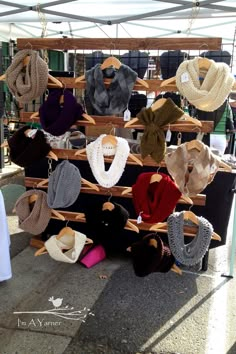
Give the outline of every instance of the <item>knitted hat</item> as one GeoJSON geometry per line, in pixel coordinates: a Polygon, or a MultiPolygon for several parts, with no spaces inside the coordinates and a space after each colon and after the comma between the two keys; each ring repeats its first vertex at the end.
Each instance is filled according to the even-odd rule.
{"type": "Polygon", "coordinates": [[[168,246],[163,242],[159,236],[154,233],[147,235],[141,240],[131,245],[131,253],[135,274],[140,277],[146,276],[154,272],[160,272],[165,273],[169,271],[173,265],[175,261],[175,259],[170,250],[168,246]]]}
{"type": "Polygon", "coordinates": [[[173,101],[169,98],[167,98],[166,102],[159,108],[154,111],[150,108],[141,110],[137,115],[140,123],[144,125],[144,132],[141,141],[141,154],[143,159],[150,154],[153,159],[158,163],[163,159],[165,152],[166,148],[165,135],[163,128],[166,124],[172,123],[179,119],[184,113],[179,107],[175,105],[173,101]]]}
{"type": "Polygon", "coordinates": [[[20,196],[20,198],[16,202],[15,206],[16,214],[19,218],[19,227],[25,231],[30,233],[34,235],[38,235],[45,230],[48,224],[51,217],[51,211],[47,204],[47,195],[44,191],[38,190],[29,190],[20,196]],[[29,204],[29,197],[34,194],[38,195],[37,196],[37,200],[33,203],[29,204]]]}
{"type": "Polygon", "coordinates": [[[95,242],[100,243],[104,246],[107,252],[114,251],[125,250],[130,244],[123,243],[122,236],[122,232],[124,228],[129,217],[129,213],[124,207],[119,204],[113,202],[114,207],[113,210],[102,210],[102,204],[93,205],[93,207],[86,208],[85,212],[86,222],[88,226],[90,236],[95,242]]]}
{"type": "Polygon", "coordinates": [[[78,259],[82,250],[83,250],[86,240],[86,236],[82,233],[75,231],[74,232],[74,236],[68,235],[67,234],[63,235],[60,239],[57,239],[55,235],[51,236],[44,244],[49,254],[54,260],[69,263],[73,263],[77,262],[78,259]],[[67,250],[64,253],[63,250],[67,250]]]}
{"type": "Polygon", "coordinates": [[[48,79],[48,67],[45,61],[40,57],[38,52],[30,49],[25,49],[20,51],[15,55],[11,64],[6,71],[6,82],[8,86],[10,91],[16,98],[16,100],[22,103],[28,103],[40,96],[44,93],[47,87],[48,79]],[[23,60],[28,56],[30,56],[30,60],[28,64],[24,67],[23,60]]]}
{"type": "Polygon", "coordinates": [[[164,221],[173,211],[178,201],[181,196],[181,193],[178,188],[169,176],[162,173],[158,173],[163,177],[159,182],[155,182],[150,184],[150,180],[152,176],[156,172],[148,172],[146,173],[141,173],[138,177],[135,184],[132,187],[133,202],[137,215],[138,215],[142,212],[141,216],[144,221],[150,223],[155,223],[164,221]]]}
{"type": "Polygon", "coordinates": [[[67,160],[60,163],[49,177],[48,190],[47,201],[49,208],[60,208],[60,207],[64,208],[68,207],[74,203],[78,197],[81,187],[81,177],[79,169],[75,165],[71,163],[67,160]]]}
{"type": "Polygon", "coordinates": [[[25,135],[25,131],[29,129],[29,126],[24,126],[14,133],[14,134],[8,141],[9,146],[10,150],[10,155],[11,161],[18,165],[22,167],[26,167],[43,158],[47,156],[51,148],[49,144],[47,144],[46,139],[42,131],[37,130],[35,136],[31,138],[25,135]]]}
{"type": "Polygon", "coordinates": [[[43,129],[53,135],[58,136],[64,134],[76,121],[76,120],[80,119],[84,111],[82,107],[76,100],[71,91],[67,90],[59,89],[55,89],[51,91],[47,99],[41,106],[39,110],[40,120],[43,129]],[[61,95],[64,95],[64,103],[60,105],[60,99],[61,95]]]}
{"type": "Polygon", "coordinates": [[[228,65],[224,63],[217,63],[209,59],[210,63],[210,66],[206,73],[205,77],[201,85],[199,78],[201,75],[198,62],[199,62],[199,57],[182,62],[179,67],[176,74],[176,84],[179,91],[182,95],[186,97],[189,102],[197,108],[204,111],[213,111],[220,107],[229,95],[235,82],[234,77],[230,72],[230,69],[228,65]]]}
{"type": "Polygon", "coordinates": [[[184,212],[176,212],[169,216],[167,221],[168,225],[168,240],[171,251],[177,260],[184,265],[191,266],[199,263],[207,251],[208,250],[213,232],[213,228],[209,221],[202,217],[198,217],[198,221],[199,225],[197,234],[189,243],[185,244],[184,241],[184,226],[197,226],[190,221],[184,220],[184,212]]]}

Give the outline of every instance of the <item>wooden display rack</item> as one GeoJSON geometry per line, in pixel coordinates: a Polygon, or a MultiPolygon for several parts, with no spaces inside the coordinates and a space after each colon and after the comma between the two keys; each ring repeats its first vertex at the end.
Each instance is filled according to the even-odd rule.
{"type": "MultiPolygon", "coordinates": [[[[127,50],[174,50],[178,49],[189,50],[201,50],[203,43],[210,50],[217,50],[221,49],[222,42],[221,38],[128,38],[110,39],[104,38],[100,39],[54,38],[18,38],[17,43],[18,50],[30,45],[32,49],[38,50],[41,49],[47,50],[51,49],[72,50],[78,49],[79,50],[127,50]]],[[[201,129],[191,124],[183,122],[172,124],[169,127],[171,131],[186,132],[197,132],[201,131],[207,133],[213,131],[213,122],[206,122],[202,121],[202,125],[201,129]]],[[[123,118],[114,116],[91,116],[95,119],[97,126],[102,126],[110,124],[115,127],[124,127],[124,122],[123,118]]],[[[87,160],[86,155],[75,156],[76,150],[70,149],[52,149],[59,159],[80,160],[87,160]]],[[[144,91],[148,92],[165,91],[165,87],[161,87],[162,80],[145,80],[149,87],[148,88],[135,84],[134,90],[144,91]]],[[[75,83],[75,78],[57,78],[68,88],[79,88],[84,89],[87,84],[84,82],[75,83]]],[[[132,198],[131,193],[123,196],[122,191],[128,187],[115,186],[109,189],[114,197],[119,197],[132,198]]],[[[164,161],[158,164],[149,156],[143,160],[143,166],[151,166],[154,168],[158,166],[165,167],[164,161]]],[[[194,198],[192,198],[194,205],[204,206],[206,202],[206,195],[199,194],[194,198]]],[[[107,189],[99,186],[99,192],[81,188],[81,193],[95,194],[100,195],[107,195],[107,189]]],[[[33,187],[42,180],[40,178],[26,177],[25,182],[26,187],[33,187]]],[[[61,210],[60,213],[64,216],[66,220],[76,221],[77,212],[70,212],[61,210]]],[[[136,220],[130,219],[139,229],[149,231],[152,224],[145,223],[137,224],[136,220]]],[[[37,236],[31,239],[31,246],[41,248],[43,244],[42,240],[37,236]]],[[[32,112],[21,112],[20,117],[20,122],[29,122],[32,112]]],[[[91,126],[91,123],[81,120],[76,123],[81,126],[91,126]]],[[[195,236],[193,229],[186,229],[186,236],[195,236]]],[[[168,91],[175,91],[176,88],[174,84],[173,87],[168,86],[168,91]]],[[[142,125],[137,124],[131,128],[143,129],[142,125]]],[[[135,165],[135,161],[127,160],[127,164],[135,165]]],[[[110,80],[105,78],[105,85],[109,85],[110,80]]],[[[111,162],[113,158],[106,158],[105,162],[111,162]]],[[[82,218],[79,222],[85,222],[82,218]]],[[[164,228],[162,232],[168,232],[164,228]]],[[[141,155],[134,155],[139,158],[141,155]]],[[[34,122],[39,121],[34,118],[34,122]]],[[[169,128],[166,125],[165,129],[169,128]]],[[[47,186],[42,187],[47,189],[47,186]]],[[[179,203],[182,203],[180,198],[179,203]]]]}

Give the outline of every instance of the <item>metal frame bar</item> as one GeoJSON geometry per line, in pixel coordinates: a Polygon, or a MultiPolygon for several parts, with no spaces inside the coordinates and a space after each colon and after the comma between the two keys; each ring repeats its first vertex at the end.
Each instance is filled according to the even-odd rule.
{"type": "MultiPolygon", "coordinates": [[[[188,2],[184,5],[182,5],[167,9],[164,9],[146,13],[126,17],[112,21],[112,25],[113,24],[124,22],[131,21],[138,19],[141,19],[145,17],[152,17],[157,15],[168,14],[166,13],[176,12],[187,9],[192,8],[192,2],[190,3],[188,2]]],[[[206,5],[204,4],[209,4],[217,2],[221,2],[221,0],[206,0],[201,3],[201,6],[206,5]]]]}
{"type": "Polygon", "coordinates": [[[73,14],[64,13],[56,11],[49,10],[45,10],[45,8],[41,10],[44,13],[53,15],[61,17],[67,18],[84,21],[95,23],[108,24],[108,21],[89,17],[75,15],[73,14]]]}
{"type": "Polygon", "coordinates": [[[2,5],[14,7],[20,8],[24,8],[27,6],[19,4],[6,1],[0,1],[0,5],[2,5]]]}
{"type": "MultiPolygon", "coordinates": [[[[212,5],[211,3],[207,4],[204,4],[204,2],[200,2],[199,8],[203,7],[211,9],[223,11],[228,12],[236,12],[236,7],[227,6],[217,5],[212,5]]],[[[180,4],[184,5],[189,3],[188,2],[184,0],[166,0],[168,1],[162,0],[156,0],[154,1],[162,2],[166,3],[166,2],[174,4],[180,4]]],[[[227,0],[225,0],[220,1],[223,2],[227,0]]],[[[213,3],[215,2],[214,0],[213,3]]]]}
{"type": "Polygon", "coordinates": [[[33,37],[37,37],[37,36],[32,34],[32,33],[28,31],[23,28],[22,27],[21,25],[17,25],[14,23],[13,22],[14,27],[15,27],[28,34],[32,36],[33,37]]]}
{"type": "Polygon", "coordinates": [[[23,8],[12,10],[0,13],[0,17],[8,16],[14,14],[25,12],[29,11],[32,9],[29,7],[23,7],[23,8]]]}

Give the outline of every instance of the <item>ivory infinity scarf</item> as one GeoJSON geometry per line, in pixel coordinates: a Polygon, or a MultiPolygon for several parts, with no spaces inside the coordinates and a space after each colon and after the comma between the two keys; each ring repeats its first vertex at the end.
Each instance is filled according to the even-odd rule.
{"type": "Polygon", "coordinates": [[[55,260],[68,263],[73,263],[77,262],[81,252],[84,248],[87,237],[83,234],[79,232],[75,231],[73,232],[75,232],[74,236],[69,235],[67,234],[63,235],[60,239],[57,239],[56,235],[51,236],[44,244],[50,256],[55,260]],[[67,250],[64,253],[63,250],[67,250]]]}
{"type": "Polygon", "coordinates": [[[206,219],[202,217],[198,217],[199,226],[197,234],[190,243],[186,244],[184,242],[184,226],[189,226],[194,225],[192,222],[184,220],[184,212],[175,212],[169,216],[167,221],[168,227],[168,240],[171,252],[178,261],[184,265],[191,266],[197,264],[202,258],[208,250],[213,232],[213,228],[211,224],[206,219]]]}
{"type": "Polygon", "coordinates": [[[130,150],[128,142],[124,138],[116,137],[117,143],[115,154],[112,162],[107,172],[105,169],[105,164],[103,152],[102,140],[107,134],[102,134],[93,142],[87,145],[86,150],[88,161],[93,174],[98,183],[105,188],[109,188],[113,186],[118,182],[122,175],[124,171],[127,159],[129,155],[130,150]]]}
{"type": "Polygon", "coordinates": [[[233,76],[230,72],[229,66],[224,63],[217,63],[210,59],[211,64],[201,85],[199,78],[201,75],[198,64],[199,56],[191,60],[187,60],[181,63],[176,73],[176,84],[180,93],[187,98],[189,102],[197,108],[201,110],[210,112],[215,110],[221,106],[224,102],[231,91],[235,81],[233,76]]]}
{"type": "Polygon", "coordinates": [[[219,167],[220,161],[218,157],[211,152],[210,148],[206,145],[202,143],[201,152],[195,149],[188,151],[186,143],[179,146],[174,152],[170,153],[165,156],[165,160],[168,171],[172,177],[174,179],[182,194],[192,196],[194,196],[201,192],[213,179],[219,167]],[[191,171],[188,170],[188,164],[191,164],[193,167],[191,171]]]}

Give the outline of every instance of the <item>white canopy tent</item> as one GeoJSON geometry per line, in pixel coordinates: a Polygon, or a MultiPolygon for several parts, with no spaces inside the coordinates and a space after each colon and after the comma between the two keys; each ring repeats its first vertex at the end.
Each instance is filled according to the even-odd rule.
{"type": "Polygon", "coordinates": [[[63,36],[83,38],[148,37],[185,37],[189,35],[199,37],[222,37],[224,44],[232,44],[234,38],[236,21],[236,0],[205,0],[201,1],[191,0],[117,0],[113,1],[107,0],[48,1],[41,0],[38,5],[35,0],[10,1],[0,1],[0,40],[6,41],[20,37],[40,37],[46,24],[46,30],[42,33],[47,37],[59,37],[63,36]]]}

